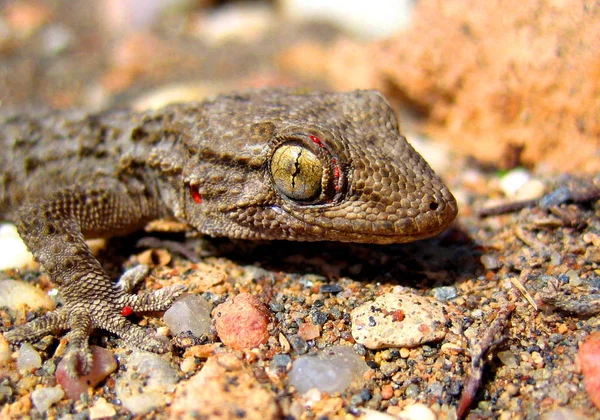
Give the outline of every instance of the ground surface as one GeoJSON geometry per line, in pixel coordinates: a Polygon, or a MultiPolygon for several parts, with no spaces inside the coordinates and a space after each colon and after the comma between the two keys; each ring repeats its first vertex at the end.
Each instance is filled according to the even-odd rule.
{"type": "MultiPolygon", "coordinates": [[[[169,263],[155,265],[145,287],[168,283],[175,278],[211,298],[214,305],[244,291],[259,298],[270,310],[269,341],[251,352],[234,352],[261,386],[271,390],[280,415],[307,418],[352,418],[358,406],[395,413],[418,402],[430,408],[440,419],[453,418],[473,368],[471,364],[478,340],[485,338],[499,313],[509,314],[504,328],[492,340],[496,344],[486,361],[481,388],[475,393],[470,418],[534,418],[566,408],[566,417],[600,418],[586,394],[577,355],[581,341],[599,327],[600,319],[594,314],[574,315],[542,303],[551,298],[580,309],[576,302],[600,292],[600,203],[563,204],[559,210],[527,208],[505,215],[480,218],[477,211],[494,203],[541,195],[565,186],[580,191],[600,182],[591,176],[553,174],[537,175],[535,171],[524,171],[525,187],[515,194],[503,173],[444,148],[432,139],[423,146],[424,153],[455,194],[460,204],[459,217],[450,230],[436,238],[409,245],[371,246],[340,244],[245,243],[206,239],[188,242],[201,259],[198,264],[173,254],[169,263]],[[408,349],[369,350],[353,342],[349,315],[355,307],[400,287],[404,291],[432,297],[443,303],[448,315],[449,332],[443,340],[408,349]],[[337,395],[303,396],[289,389],[285,367],[273,373],[273,360],[282,353],[292,356],[335,345],[352,345],[371,368],[364,381],[337,395]],[[282,338],[298,337],[303,324],[316,326],[317,336],[290,348],[282,338]],[[222,273],[214,282],[197,280],[215,277],[215,272],[222,273]]],[[[209,20],[201,9],[171,11],[157,24],[132,31],[128,24],[103,9],[90,10],[87,2],[44,2],[22,1],[2,10],[5,37],[0,37],[0,86],[2,107],[23,110],[48,106],[97,108],[159,102],[171,97],[196,98],[216,91],[266,85],[299,84],[318,87],[326,84],[316,79],[301,80],[278,60],[300,39],[320,43],[326,48],[337,32],[323,25],[274,24],[255,35],[243,31],[228,41],[218,40],[208,44],[198,29],[209,20]]],[[[0,369],[2,414],[40,416],[27,402],[34,387],[55,385],[52,361],[31,376],[18,373],[13,362],[0,369]]],[[[50,408],[49,416],[84,413],[103,397],[119,417],[130,414],[115,397],[115,384],[124,374],[122,367],[92,391],[87,400],[75,402],[65,398],[50,408]]],[[[141,259],[140,250],[122,241],[111,241],[102,256],[115,275],[141,259]]],[[[117,340],[98,335],[94,342],[122,357],[128,350],[117,340]]],[[[36,283],[38,272],[7,270],[1,276],[36,283]]],[[[206,355],[194,357],[195,367],[178,370],[181,384],[202,368],[206,355]]],[[[165,359],[177,369],[184,363],[184,349],[178,348],[165,359]]],[[[41,351],[43,360],[51,359],[57,346],[50,344],[41,351]]],[[[14,321],[15,315],[4,311],[1,319],[6,328],[14,321]]],[[[145,414],[150,418],[166,417],[170,411],[162,409],[145,414]]],[[[160,316],[143,321],[161,327],[160,316]]],[[[408,121],[404,127],[419,127],[418,122],[408,121]]],[[[53,287],[43,281],[44,291],[53,287]]],[[[97,2],[110,9],[109,2],[97,2]]]]}

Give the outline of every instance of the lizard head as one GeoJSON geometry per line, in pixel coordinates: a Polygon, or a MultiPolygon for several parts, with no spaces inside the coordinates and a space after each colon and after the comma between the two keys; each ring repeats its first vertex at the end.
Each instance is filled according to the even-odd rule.
{"type": "Polygon", "coordinates": [[[389,243],[406,242],[436,235],[448,227],[457,214],[456,201],[442,181],[400,133],[396,117],[382,95],[374,91],[358,91],[346,93],[294,93],[288,90],[260,90],[241,95],[222,97],[205,104],[202,124],[197,133],[190,133],[186,141],[192,153],[183,170],[184,194],[181,207],[174,212],[201,232],[212,235],[254,239],[281,239],[305,241],[325,240],[370,243],[389,243]]]}

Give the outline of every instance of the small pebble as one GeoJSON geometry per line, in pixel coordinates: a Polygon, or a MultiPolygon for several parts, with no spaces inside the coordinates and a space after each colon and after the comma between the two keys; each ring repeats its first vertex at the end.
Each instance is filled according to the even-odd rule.
{"type": "Polygon", "coordinates": [[[41,357],[37,350],[29,343],[26,342],[21,345],[17,359],[17,367],[20,372],[24,373],[28,373],[32,372],[41,367],[42,363],[41,357]]]}
{"type": "Polygon", "coordinates": [[[285,354],[276,354],[273,358],[270,364],[271,368],[279,369],[283,368],[285,371],[291,365],[292,361],[291,357],[289,355],[285,354]]]}
{"type": "Polygon", "coordinates": [[[562,260],[561,254],[557,251],[556,250],[552,250],[550,253],[550,265],[557,266],[558,266],[561,264],[562,260]]]}
{"type": "Polygon", "coordinates": [[[499,360],[505,365],[510,368],[514,368],[518,366],[518,362],[516,357],[514,353],[509,350],[505,350],[507,351],[501,351],[497,353],[499,360]]]}
{"type": "Polygon", "coordinates": [[[197,338],[210,333],[211,321],[210,314],[213,306],[203,298],[197,295],[187,295],[174,303],[164,314],[164,320],[171,330],[173,334],[177,334],[189,331],[197,338]]]}
{"type": "Polygon", "coordinates": [[[319,326],[312,323],[313,322],[304,323],[299,325],[298,331],[298,335],[303,339],[309,341],[318,338],[320,335],[320,330],[319,326]]]}
{"type": "Polygon", "coordinates": [[[25,307],[33,311],[40,309],[53,310],[55,305],[51,298],[40,289],[31,284],[15,280],[0,280],[0,307],[6,307],[12,310],[19,310],[25,307]]]}
{"type": "Polygon", "coordinates": [[[40,413],[44,413],[54,404],[59,401],[64,397],[65,393],[60,386],[55,386],[57,387],[39,388],[34,390],[31,394],[31,398],[32,402],[35,407],[40,413]]]}
{"type": "Polygon", "coordinates": [[[413,294],[404,294],[388,293],[379,297],[374,301],[367,302],[353,310],[351,314],[352,322],[352,335],[356,341],[368,348],[373,349],[392,347],[414,347],[427,342],[440,340],[445,337],[447,330],[445,326],[446,319],[440,303],[432,299],[413,294]]]}
{"type": "Polygon", "coordinates": [[[387,378],[391,377],[393,374],[397,372],[400,368],[398,364],[393,362],[385,362],[380,365],[379,369],[382,375],[387,378]]]}
{"type": "Polygon", "coordinates": [[[500,182],[500,187],[507,198],[515,198],[519,189],[523,187],[531,178],[531,174],[526,170],[522,168],[517,168],[507,172],[501,179],[500,182]]]}
{"type": "Polygon", "coordinates": [[[117,379],[115,388],[117,397],[121,400],[124,407],[134,414],[142,415],[160,407],[164,407],[167,403],[166,394],[173,391],[179,378],[176,370],[166,361],[156,354],[139,350],[136,350],[120,360],[125,368],[117,379]]]}
{"type": "Polygon", "coordinates": [[[415,384],[411,384],[407,386],[404,393],[406,398],[416,398],[418,395],[420,391],[419,386],[415,384]]]}
{"type": "Polygon", "coordinates": [[[343,289],[340,285],[336,284],[325,284],[320,287],[320,292],[323,293],[329,293],[333,294],[338,293],[343,291],[343,289]]]}
{"type": "Polygon", "coordinates": [[[113,404],[109,403],[105,398],[99,397],[89,409],[89,420],[97,420],[110,418],[116,415],[116,410],[113,404]]]}
{"type": "Polygon", "coordinates": [[[0,385],[0,404],[7,402],[7,401],[13,394],[13,390],[10,386],[4,385],[0,385]]]}
{"type": "Polygon", "coordinates": [[[215,326],[219,337],[223,343],[227,346],[237,350],[245,350],[254,348],[266,343],[269,337],[268,328],[270,313],[267,307],[256,297],[246,293],[241,293],[224,303],[219,305],[213,310],[212,314],[215,320],[215,326]]]}
{"type": "Polygon", "coordinates": [[[322,392],[332,393],[339,392],[343,392],[353,381],[361,379],[364,374],[368,371],[368,367],[364,361],[355,353],[351,347],[343,346],[336,346],[317,352],[298,357],[293,363],[289,375],[289,383],[294,386],[298,392],[303,394],[311,389],[315,388],[322,392]]]}
{"type": "Polygon", "coordinates": [[[328,317],[327,313],[320,311],[312,311],[311,314],[311,319],[314,324],[319,325],[323,325],[327,322],[328,318],[328,317]]]}
{"type": "Polygon", "coordinates": [[[543,196],[546,187],[545,187],[544,183],[539,180],[535,179],[531,179],[521,186],[518,190],[515,196],[515,200],[529,200],[538,199],[543,196]]]}
{"type": "Polygon", "coordinates": [[[494,270],[499,269],[501,265],[499,261],[495,256],[487,254],[485,254],[480,257],[480,261],[486,270],[494,270]]]}
{"type": "Polygon", "coordinates": [[[436,415],[430,408],[425,405],[420,403],[417,403],[412,405],[406,406],[402,411],[398,413],[398,417],[404,420],[436,420],[436,415]]]}
{"type": "Polygon", "coordinates": [[[181,363],[180,366],[181,371],[185,373],[188,373],[196,369],[197,364],[195,358],[196,357],[185,357],[181,363]]]}
{"type": "Polygon", "coordinates": [[[569,280],[569,284],[572,286],[580,286],[583,282],[578,274],[575,270],[567,270],[566,274],[569,280]]]}
{"type": "Polygon", "coordinates": [[[307,342],[303,338],[298,335],[293,335],[289,336],[289,341],[293,349],[296,353],[300,355],[304,354],[308,351],[309,347],[307,342]]]}
{"type": "Polygon", "coordinates": [[[428,388],[427,389],[429,395],[440,398],[442,396],[444,387],[442,383],[438,382],[433,382],[435,383],[430,384],[428,388]]]}
{"type": "Polygon", "coordinates": [[[25,244],[20,237],[14,224],[2,223],[0,226],[0,270],[4,270],[10,268],[33,268],[37,265],[34,260],[32,255],[28,250],[25,244]]]}
{"type": "Polygon", "coordinates": [[[393,387],[389,384],[386,384],[382,386],[381,391],[382,398],[385,400],[387,400],[393,397],[394,395],[394,391],[393,387]]]}
{"type": "Polygon", "coordinates": [[[444,302],[451,300],[457,297],[458,293],[456,287],[452,286],[443,286],[441,287],[437,287],[432,290],[433,297],[439,301],[444,302]]]}
{"type": "Polygon", "coordinates": [[[68,398],[73,399],[79,399],[82,393],[86,393],[89,386],[94,387],[109,375],[116,370],[117,366],[113,353],[109,350],[96,346],[91,346],[93,361],[91,372],[87,375],[81,376],[74,378],[70,377],[68,373],[67,363],[67,359],[63,358],[57,367],[55,374],[56,380],[63,388],[68,398]]]}

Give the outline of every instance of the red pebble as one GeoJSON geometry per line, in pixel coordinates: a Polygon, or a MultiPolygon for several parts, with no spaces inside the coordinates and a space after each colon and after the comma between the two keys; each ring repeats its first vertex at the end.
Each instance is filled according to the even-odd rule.
{"type": "Polygon", "coordinates": [[[57,367],[55,375],[57,381],[63,388],[68,398],[76,400],[80,399],[81,394],[87,392],[88,387],[94,387],[109,375],[116,370],[117,366],[113,353],[109,350],[96,346],[91,346],[93,358],[93,363],[91,371],[88,375],[72,378],[68,375],[66,359],[61,360],[57,367]]]}
{"type": "Polygon", "coordinates": [[[584,379],[584,383],[587,394],[589,398],[596,407],[600,409],[600,332],[593,332],[581,345],[578,352],[579,361],[584,379]]]}
{"type": "Polygon", "coordinates": [[[257,347],[261,344],[266,343],[269,337],[268,328],[270,314],[268,309],[258,298],[246,293],[241,293],[224,303],[219,305],[213,310],[212,315],[215,320],[215,326],[219,337],[223,343],[227,346],[237,350],[247,350],[257,347]]]}

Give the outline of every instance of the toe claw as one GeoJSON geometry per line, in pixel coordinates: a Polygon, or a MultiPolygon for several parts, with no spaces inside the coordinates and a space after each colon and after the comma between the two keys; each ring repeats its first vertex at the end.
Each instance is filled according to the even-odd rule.
{"type": "Polygon", "coordinates": [[[65,362],[67,374],[70,378],[74,379],[89,374],[92,369],[93,363],[93,356],[89,347],[84,349],[80,348],[71,348],[68,349],[66,354],[63,358],[65,362]]]}

